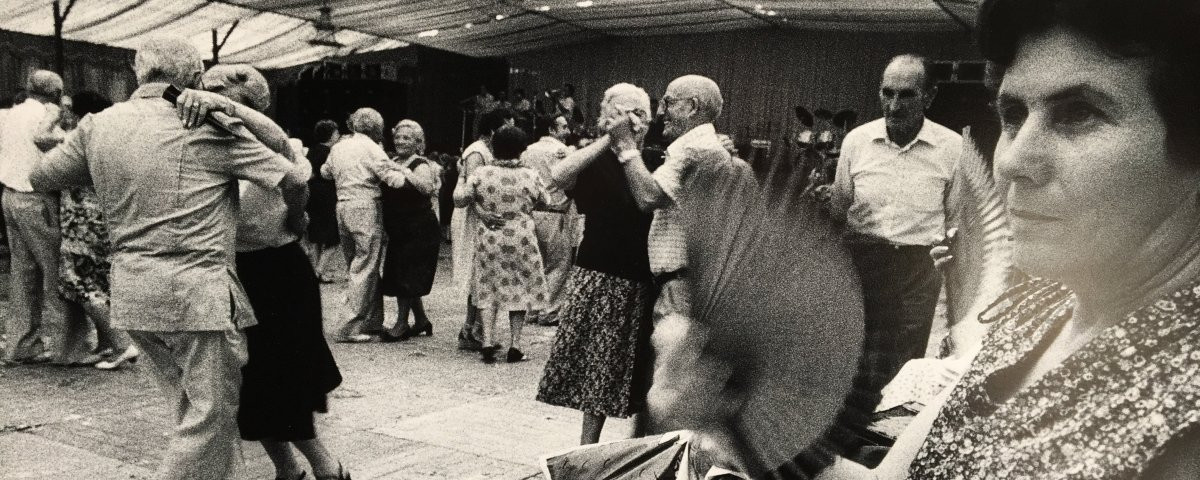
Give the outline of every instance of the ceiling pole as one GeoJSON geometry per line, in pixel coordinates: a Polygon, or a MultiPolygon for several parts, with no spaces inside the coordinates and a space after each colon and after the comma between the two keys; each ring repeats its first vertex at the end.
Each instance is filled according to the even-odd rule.
{"type": "Polygon", "coordinates": [[[749,9],[734,4],[727,0],[717,0],[717,2],[727,7],[738,10],[747,15],[774,27],[779,27],[781,26],[779,22],[769,17],[764,17],[749,9]]]}
{"type": "Polygon", "coordinates": [[[63,35],[64,23],[67,16],[75,4],[75,0],[68,0],[66,8],[62,8],[59,0],[53,0],[53,12],[55,39],[54,45],[55,51],[55,70],[60,76],[64,75],[65,61],[64,49],[65,47],[63,35]]]}
{"type": "Polygon", "coordinates": [[[219,63],[219,57],[220,51],[223,47],[236,27],[239,25],[240,20],[235,20],[220,41],[218,41],[218,31],[215,27],[211,30],[212,46],[212,57],[211,64],[215,65],[219,63]]]}

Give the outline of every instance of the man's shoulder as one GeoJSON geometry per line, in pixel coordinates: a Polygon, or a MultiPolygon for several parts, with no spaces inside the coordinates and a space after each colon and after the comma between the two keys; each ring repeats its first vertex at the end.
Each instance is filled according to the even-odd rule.
{"type": "Polygon", "coordinates": [[[940,141],[948,141],[961,143],[961,135],[957,132],[936,122],[926,119],[926,121],[930,134],[940,141]]]}

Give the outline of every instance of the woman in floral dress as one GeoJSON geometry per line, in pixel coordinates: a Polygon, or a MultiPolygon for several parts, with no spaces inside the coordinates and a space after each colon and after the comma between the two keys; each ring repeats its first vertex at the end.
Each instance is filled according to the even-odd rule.
{"type": "MultiPolygon", "coordinates": [[[[90,186],[61,191],[59,218],[61,235],[59,273],[60,294],[66,299],[79,305],[96,328],[98,342],[97,353],[75,362],[79,364],[93,364],[101,370],[113,370],[128,362],[134,361],[141,354],[126,333],[111,328],[109,312],[109,274],[111,265],[108,259],[110,245],[105,221],[94,191],[90,186]]],[[[86,115],[99,112],[112,105],[111,101],[96,92],[84,91],[72,96],[68,111],[63,111],[63,120],[70,118],[79,119],[86,115]]],[[[66,130],[72,129],[75,122],[61,121],[66,130]]],[[[55,143],[61,140],[61,136],[49,134],[50,139],[55,143]]]]}
{"type": "Polygon", "coordinates": [[[509,362],[519,361],[525,358],[519,347],[526,312],[543,308],[548,296],[541,258],[535,233],[532,212],[536,207],[545,205],[546,197],[538,171],[521,164],[518,159],[526,145],[526,135],[517,127],[505,127],[495,132],[492,142],[495,160],[490,164],[479,167],[467,180],[466,189],[455,200],[461,204],[474,204],[481,217],[480,225],[476,229],[473,284],[472,288],[475,304],[480,309],[484,339],[481,355],[485,363],[494,363],[496,354],[495,329],[500,312],[508,312],[511,342],[505,358],[509,362]]]}

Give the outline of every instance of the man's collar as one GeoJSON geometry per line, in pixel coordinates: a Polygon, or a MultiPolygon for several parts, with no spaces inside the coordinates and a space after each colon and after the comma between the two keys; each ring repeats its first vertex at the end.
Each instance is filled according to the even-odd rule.
{"type": "Polygon", "coordinates": [[[553,137],[548,135],[543,137],[538,141],[552,143],[556,146],[566,146],[564,142],[553,137]]]}
{"type": "MultiPolygon", "coordinates": [[[[935,133],[930,120],[923,117],[922,126],[914,139],[906,145],[896,145],[903,149],[908,148],[917,141],[921,141],[934,146],[938,145],[940,139],[935,133]]],[[[894,143],[888,136],[886,119],[881,118],[875,128],[871,132],[871,140],[882,140],[894,143]]]]}
{"type": "Polygon", "coordinates": [[[141,85],[131,94],[130,98],[161,98],[163,93],[171,84],[155,82],[141,85]]]}
{"type": "Polygon", "coordinates": [[[697,126],[680,136],[667,147],[668,154],[677,155],[682,154],[679,150],[686,147],[697,139],[706,136],[712,136],[716,135],[715,126],[711,123],[706,123],[701,125],[697,126]]]}

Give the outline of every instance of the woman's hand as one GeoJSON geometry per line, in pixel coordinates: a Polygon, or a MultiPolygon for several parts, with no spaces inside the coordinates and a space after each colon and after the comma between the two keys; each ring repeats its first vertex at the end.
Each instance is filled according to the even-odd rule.
{"type": "Polygon", "coordinates": [[[481,223],[487,228],[494,231],[503,227],[505,223],[505,218],[501,215],[494,213],[485,211],[478,207],[478,203],[472,206],[475,211],[481,223]]]}
{"type": "Polygon", "coordinates": [[[235,109],[235,103],[228,98],[218,93],[189,89],[184,89],[176,101],[176,106],[179,117],[184,123],[184,128],[194,128],[203,123],[206,116],[209,112],[220,112],[229,115],[233,115],[232,111],[235,109]]]}

